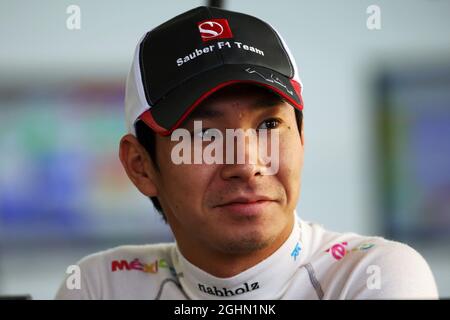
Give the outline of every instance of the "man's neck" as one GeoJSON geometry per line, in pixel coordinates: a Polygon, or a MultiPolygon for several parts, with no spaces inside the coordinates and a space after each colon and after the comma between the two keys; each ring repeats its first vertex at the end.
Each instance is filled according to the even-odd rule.
{"type": "Polygon", "coordinates": [[[211,246],[205,245],[205,243],[189,243],[180,238],[177,244],[180,251],[189,262],[206,272],[216,277],[223,278],[232,277],[254,266],[273,254],[277,250],[279,249],[288,238],[293,229],[294,219],[292,219],[292,223],[289,223],[287,227],[281,232],[277,238],[270,242],[270,244],[264,248],[244,253],[228,253],[218,250],[211,246]]]}

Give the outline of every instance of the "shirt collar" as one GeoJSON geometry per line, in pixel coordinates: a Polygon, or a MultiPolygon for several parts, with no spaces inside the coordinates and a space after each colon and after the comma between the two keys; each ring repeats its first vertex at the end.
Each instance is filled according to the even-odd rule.
{"type": "Polygon", "coordinates": [[[174,265],[179,275],[179,279],[182,286],[188,296],[193,299],[279,299],[286,290],[292,277],[298,269],[303,263],[303,245],[301,237],[302,234],[300,220],[295,216],[295,220],[293,228],[288,238],[273,254],[254,266],[232,277],[226,278],[218,278],[204,271],[191,263],[179,252],[178,247],[176,247],[174,265]]]}

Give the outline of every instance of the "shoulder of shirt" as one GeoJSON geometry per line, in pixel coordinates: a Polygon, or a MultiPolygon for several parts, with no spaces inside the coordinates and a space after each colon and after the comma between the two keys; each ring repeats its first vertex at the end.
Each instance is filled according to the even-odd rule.
{"type": "Polygon", "coordinates": [[[156,274],[158,266],[164,266],[163,270],[171,271],[173,253],[176,247],[176,243],[161,243],[157,244],[137,245],[124,245],[97,252],[84,257],[76,263],[80,271],[83,290],[67,290],[65,287],[65,279],[61,285],[55,299],[97,299],[103,296],[102,291],[105,282],[109,282],[112,274],[124,272],[128,270],[137,270],[139,275],[143,270],[143,274],[147,273],[156,274]]]}
{"type": "Polygon", "coordinates": [[[407,244],[391,240],[378,236],[366,236],[351,232],[340,233],[326,230],[322,225],[310,222],[302,221],[301,226],[307,230],[309,242],[309,261],[321,260],[321,266],[329,266],[330,272],[334,272],[335,268],[347,270],[348,279],[351,280],[359,277],[364,280],[363,285],[366,286],[366,281],[371,272],[379,270],[381,273],[385,290],[375,291],[366,291],[380,296],[365,296],[365,298],[421,298],[426,297],[437,298],[437,293],[434,278],[428,264],[421,254],[407,244]]]}
{"type": "Polygon", "coordinates": [[[323,225],[306,221],[301,221],[300,223],[301,229],[305,231],[306,235],[305,241],[307,242],[310,249],[310,254],[313,256],[321,253],[332,247],[333,245],[340,244],[344,246],[348,250],[354,249],[355,246],[359,246],[367,244],[367,246],[360,248],[368,250],[376,247],[380,250],[385,250],[394,246],[406,246],[399,242],[388,240],[379,236],[367,236],[352,232],[336,232],[325,229],[323,225]]]}
{"type": "Polygon", "coordinates": [[[91,254],[81,259],[77,264],[86,266],[94,264],[102,263],[118,259],[124,260],[143,259],[159,258],[169,260],[171,259],[171,252],[175,247],[175,243],[157,243],[159,244],[136,245],[124,245],[112,248],[106,250],[91,254]]]}

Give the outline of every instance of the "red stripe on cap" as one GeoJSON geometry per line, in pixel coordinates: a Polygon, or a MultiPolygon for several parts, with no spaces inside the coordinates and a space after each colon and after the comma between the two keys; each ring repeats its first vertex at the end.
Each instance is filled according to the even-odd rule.
{"type": "Polygon", "coordinates": [[[291,84],[299,97],[301,96],[301,87],[299,83],[293,79],[290,80],[291,84]]]}
{"type": "Polygon", "coordinates": [[[140,119],[156,132],[162,134],[163,134],[168,131],[164,128],[158,125],[156,121],[154,119],[151,113],[151,110],[147,110],[140,115],[139,118],[140,119]]]}
{"type": "Polygon", "coordinates": [[[261,86],[265,87],[277,93],[287,100],[293,106],[300,110],[303,110],[302,98],[300,94],[300,86],[298,82],[291,80],[291,84],[293,85],[294,89],[299,97],[301,103],[298,103],[290,96],[285,92],[275,87],[255,81],[251,80],[231,80],[220,84],[206,92],[201,95],[183,114],[177,121],[173,127],[169,130],[166,129],[157,124],[157,123],[151,114],[151,109],[146,111],[140,115],[140,119],[141,119],[156,132],[164,136],[168,135],[180,125],[196,107],[208,97],[215,92],[224,87],[236,83],[252,83],[261,86]]]}
{"type": "Polygon", "coordinates": [[[300,100],[301,110],[303,109],[303,98],[301,94],[301,87],[300,83],[293,79],[290,80],[290,81],[300,100]]]}

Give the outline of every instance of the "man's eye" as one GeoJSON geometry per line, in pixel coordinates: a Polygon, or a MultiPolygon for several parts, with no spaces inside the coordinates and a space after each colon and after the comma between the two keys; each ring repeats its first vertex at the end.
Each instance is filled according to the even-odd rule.
{"type": "Polygon", "coordinates": [[[264,120],[262,124],[257,128],[259,129],[273,129],[277,128],[280,124],[280,120],[273,118],[269,118],[271,119],[264,120]]]}

